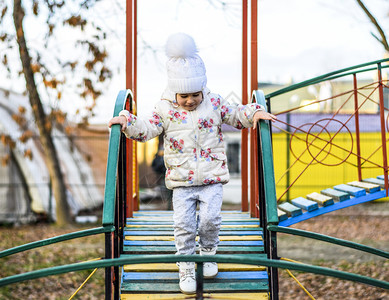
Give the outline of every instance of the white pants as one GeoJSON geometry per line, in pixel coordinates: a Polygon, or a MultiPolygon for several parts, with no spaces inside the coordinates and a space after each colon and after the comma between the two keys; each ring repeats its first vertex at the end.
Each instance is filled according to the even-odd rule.
{"type": "Polygon", "coordinates": [[[219,234],[221,222],[221,209],[223,193],[223,188],[221,183],[202,186],[190,187],[178,187],[173,190],[174,230],[175,242],[177,254],[186,255],[190,255],[195,254],[196,241],[195,243],[197,229],[199,237],[199,244],[201,249],[216,249],[219,242],[219,234]],[[199,211],[196,217],[196,212],[197,204],[199,204],[199,211]]]}

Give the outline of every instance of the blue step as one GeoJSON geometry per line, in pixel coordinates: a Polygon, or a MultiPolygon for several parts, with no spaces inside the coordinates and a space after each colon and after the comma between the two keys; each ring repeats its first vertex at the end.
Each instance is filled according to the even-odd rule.
{"type": "Polygon", "coordinates": [[[366,191],[362,188],[354,187],[349,185],[343,184],[338,185],[334,186],[334,189],[340,191],[348,193],[355,197],[360,197],[366,195],[366,191]]]}
{"type": "Polygon", "coordinates": [[[311,211],[318,209],[318,205],[316,202],[306,199],[302,197],[299,197],[291,200],[292,204],[305,210],[310,212],[311,211]]]}

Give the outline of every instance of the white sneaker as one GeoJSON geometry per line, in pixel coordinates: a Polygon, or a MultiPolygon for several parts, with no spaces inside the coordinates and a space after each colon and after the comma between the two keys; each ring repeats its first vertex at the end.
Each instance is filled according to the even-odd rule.
{"type": "Polygon", "coordinates": [[[195,263],[193,262],[180,262],[179,265],[179,276],[180,280],[179,285],[181,292],[185,294],[192,294],[196,293],[196,286],[195,267],[195,263]]]}
{"type": "MultiPolygon", "coordinates": [[[[218,273],[218,266],[216,262],[204,262],[203,269],[204,278],[211,278],[215,277],[218,273]]],[[[200,249],[200,255],[215,255],[216,253],[216,248],[212,249],[208,249],[204,248],[205,249],[200,249]]]]}

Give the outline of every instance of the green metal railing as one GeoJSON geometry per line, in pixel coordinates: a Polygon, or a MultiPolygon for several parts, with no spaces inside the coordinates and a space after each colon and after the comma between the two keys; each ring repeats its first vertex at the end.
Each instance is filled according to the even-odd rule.
{"type": "MultiPolygon", "coordinates": [[[[119,257],[123,248],[123,229],[125,225],[125,217],[126,205],[125,200],[126,188],[126,184],[125,180],[126,176],[126,147],[120,125],[117,124],[112,126],[111,130],[108,153],[104,198],[104,205],[102,223],[104,227],[112,227],[116,230],[105,234],[105,259],[115,259],[119,257]]],[[[105,299],[119,299],[120,290],[119,281],[119,266],[105,267],[105,299]]],[[[128,101],[132,101],[132,92],[129,90],[121,90],[118,95],[115,104],[113,116],[118,116],[120,111],[124,109],[128,101]]]]}
{"type": "MultiPolygon", "coordinates": [[[[103,226],[70,233],[18,246],[8,249],[0,251],[0,259],[14,254],[41,247],[78,238],[101,234],[105,234],[105,261],[109,260],[113,261],[120,256],[120,239],[122,235],[123,217],[120,219],[117,185],[118,181],[118,175],[121,171],[120,160],[121,135],[121,130],[119,125],[113,125],[110,133],[106,177],[102,225],[103,226]]],[[[106,299],[111,299],[113,291],[116,298],[118,298],[119,292],[119,278],[118,265],[107,263],[94,265],[88,262],[84,263],[72,264],[48,268],[7,277],[0,279],[0,286],[4,286],[13,283],[42,277],[98,267],[104,267],[106,270],[106,299]]],[[[117,116],[120,111],[124,108],[126,102],[132,99],[131,91],[121,91],[118,95],[115,103],[114,116],[117,116]]]]}
{"type": "Polygon", "coordinates": [[[389,61],[389,59],[381,59],[383,60],[378,60],[345,68],[318,76],[283,88],[268,94],[264,97],[267,99],[273,98],[280,95],[311,85],[330,80],[332,80],[351,75],[371,71],[377,70],[377,67],[373,67],[365,68],[372,65],[378,65],[382,68],[389,68],[389,65],[381,65],[384,63],[389,61]]]}
{"type": "MultiPolygon", "coordinates": [[[[259,196],[259,206],[262,225],[264,232],[265,248],[269,259],[274,260],[278,260],[277,253],[276,234],[277,232],[300,236],[323,241],[325,242],[366,252],[380,257],[389,258],[389,252],[348,241],[327,236],[312,232],[278,226],[277,205],[277,199],[275,189],[275,183],[273,157],[271,149],[271,128],[268,121],[260,121],[260,131],[258,134],[258,165],[260,176],[259,185],[263,190],[259,196]]],[[[262,91],[255,91],[253,94],[254,101],[263,105],[270,111],[271,105],[271,101],[277,101],[272,98],[310,85],[330,80],[358,73],[376,70],[380,70],[389,66],[381,64],[389,62],[389,58],[347,68],[310,79],[287,87],[264,96],[262,91]],[[372,65],[376,65],[376,67],[369,67],[372,65]]],[[[350,278],[349,274],[341,279],[353,280],[357,277],[359,282],[369,284],[373,281],[379,284],[383,288],[388,289],[388,282],[354,274],[350,278]]],[[[274,281],[274,283],[270,282],[271,290],[271,299],[278,299],[278,290],[272,285],[276,285],[277,279],[269,272],[270,281],[274,281]]],[[[299,271],[316,273],[317,267],[304,268],[299,271]]],[[[322,275],[337,277],[338,274],[326,270],[322,275]]],[[[273,268],[284,267],[272,265],[273,268]]],[[[291,269],[296,266],[292,264],[291,269]]]]}
{"type": "MultiPolygon", "coordinates": [[[[278,224],[277,204],[275,183],[273,157],[270,127],[269,121],[261,120],[258,127],[256,139],[257,145],[257,158],[258,190],[259,194],[256,199],[253,199],[256,205],[259,209],[260,225],[263,230],[263,236],[265,252],[269,260],[277,260],[277,241],[276,232],[274,232],[267,230],[267,224],[278,224]]],[[[268,271],[270,291],[270,295],[272,299],[278,299],[278,271],[276,267],[271,266],[268,271]]],[[[258,90],[253,92],[252,98],[252,102],[259,104],[266,108],[265,98],[262,91],[258,90]]]]}
{"type": "Polygon", "coordinates": [[[0,279],[0,287],[5,285],[12,284],[28,280],[34,279],[71,272],[99,268],[108,268],[112,266],[120,266],[130,264],[163,263],[190,262],[203,263],[210,260],[220,263],[231,263],[253,265],[270,267],[294,270],[335,277],[341,279],[362,283],[381,288],[389,289],[389,282],[379,280],[365,276],[323,267],[299,263],[260,258],[247,258],[247,256],[235,255],[224,255],[218,254],[213,256],[185,255],[177,255],[171,254],[169,255],[140,255],[136,257],[124,257],[112,259],[107,259],[98,261],[78,263],[38,270],[12,276],[6,278],[0,279]]]}
{"type": "Polygon", "coordinates": [[[98,227],[70,233],[42,240],[29,243],[4,250],[0,252],[0,258],[6,257],[14,254],[41,247],[61,242],[78,238],[94,235],[113,232],[116,229],[112,226],[105,226],[103,227],[98,227]]]}
{"type": "Polygon", "coordinates": [[[299,229],[290,228],[281,226],[272,225],[268,225],[267,228],[270,231],[278,232],[288,234],[305,237],[326,242],[345,247],[351,248],[385,258],[389,259],[389,252],[371,247],[357,243],[337,238],[332,237],[325,235],[307,231],[299,229]]]}

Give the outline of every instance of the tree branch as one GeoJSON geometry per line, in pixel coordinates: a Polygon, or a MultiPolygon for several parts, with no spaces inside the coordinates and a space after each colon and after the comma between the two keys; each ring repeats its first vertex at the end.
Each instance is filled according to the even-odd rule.
{"type": "Polygon", "coordinates": [[[389,52],[389,45],[384,32],[383,30],[376,19],[370,12],[361,0],[356,0],[359,5],[363,10],[378,31],[381,37],[381,39],[377,39],[379,38],[373,34],[373,35],[383,46],[386,51],[389,52]]]}

